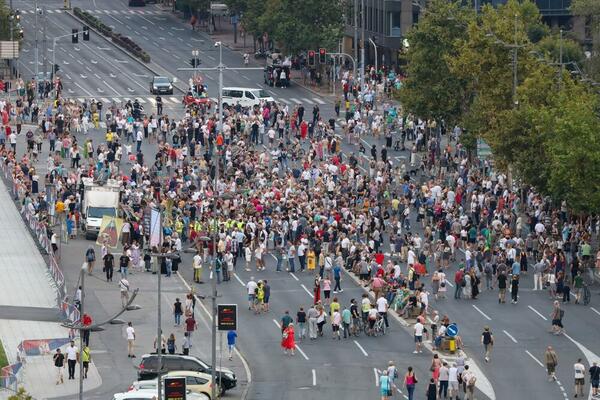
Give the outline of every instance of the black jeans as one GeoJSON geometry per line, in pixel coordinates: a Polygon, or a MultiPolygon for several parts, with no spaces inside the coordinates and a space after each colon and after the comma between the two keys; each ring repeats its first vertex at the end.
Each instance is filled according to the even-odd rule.
{"type": "Polygon", "coordinates": [[[113,273],[113,267],[106,267],[105,269],[107,281],[112,281],[113,273]]]}
{"type": "Polygon", "coordinates": [[[69,379],[75,379],[75,372],[76,360],[68,360],[68,373],[69,379]]]}
{"type": "Polygon", "coordinates": [[[335,279],[334,291],[341,291],[340,280],[342,278],[338,277],[333,278],[335,279]]]}

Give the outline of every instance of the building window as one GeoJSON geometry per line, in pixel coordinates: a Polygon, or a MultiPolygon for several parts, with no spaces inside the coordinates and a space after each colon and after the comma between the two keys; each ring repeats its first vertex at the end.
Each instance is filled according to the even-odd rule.
{"type": "Polygon", "coordinates": [[[401,21],[401,12],[399,11],[391,11],[393,12],[388,12],[388,26],[390,27],[389,32],[389,36],[392,37],[400,37],[401,35],[401,27],[400,29],[401,21]]]}

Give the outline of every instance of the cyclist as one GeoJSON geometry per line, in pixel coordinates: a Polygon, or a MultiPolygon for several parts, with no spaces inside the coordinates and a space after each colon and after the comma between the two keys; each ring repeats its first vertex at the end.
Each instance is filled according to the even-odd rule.
{"type": "Polygon", "coordinates": [[[364,293],[362,296],[361,306],[362,314],[362,320],[364,325],[368,324],[367,323],[368,315],[371,308],[371,304],[369,298],[368,299],[368,294],[364,293]]]}
{"type": "Polygon", "coordinates": [[[361,317],[358,310],[358,306],[355,299],[351,299],[350,314],[351,312],[352,322],[352,327],[351,332],[357,337],[360,330],[362,318],[361,317]]]}
{"type": "Polygon", "coordinates": [[[367,314],[368,326],[368,334],[373,336],[374,332],[374,327],[376,322],[378,318],[378,313],[375,304],[371,304],[369,310],[367,314]]]}

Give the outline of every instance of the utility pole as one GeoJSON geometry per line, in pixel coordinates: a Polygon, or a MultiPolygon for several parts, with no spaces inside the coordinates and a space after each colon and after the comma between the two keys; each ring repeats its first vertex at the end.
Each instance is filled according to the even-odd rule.
{"type": "Polygon", "coordinates": [[[36,86],[33,92],[37,92],[38,85],[37,82],[39,74],[39,60],[38,37],[38,16],[39,12],[38,5],[38,0],[35,0],[34,6],[35,16],[35,29],[34,27],[35,35],[34,60],[35,64],[35,78],[36,86]]]}
{"type": "Polygon", "coordinates": [[[560,32],[560,37],[559,58],[559,62],[560,66],[559,73],[559,93],[562,89],[562,82],[564,70],[563,55],[563,29],[560,29],[559,34],[560,32]]]}
{"type": "Polygon", "coordinates": [[[42,6],[43,26],[42,25],[43,31],[43,64],[44,80],[46,80],[47,74],[47,42],[46,31],[47,23],[46,10],[45,6],[42,6]]]}
{"type": "MultiPolygon", "coordinates": [[[[358,58],[358,4],[358,0],[354,0],[354,59],[357,60],[358,58]]],[[[353,75],[354,79],[357,79],[357,72],[356,65],[354,65],[353,71],[353,75]]]]}
{"type": "MultiPolygon", "coordinates": [[[[84,371],[83,362],[81,358],[83,356],[84,340],[84,330],[80,328],[79,332],[80,340],[80,348],[79,377],[79,394],[78,399],[83,400],[83,377],[84,371]]],[[[87,270],[87,265],[85,264],[81,266],[80,275],[81,288],[80,309],[80,320],[81,322],[84,314],[85,292],[85,277],[87,270]]],[[[81,326],[83,329],[83,322],[81,326]]]]}
{"type": "Polygon", "coordinates": [[[359,92],[362,92],[365,81],[365,19],[364,0],[361,0],[361,60],[360,64],[361,72],[361,82],[360,80],[361,86],[359,92]]]}
{"type": "Polygon", "coordinates": [[[519,48],[518,39],[518,16],[519,15],[515,14],[514,23],[515,33],[514,31],[513,64],[513,106],[516,108],[518,105],[517,93],[518,79],[518,46],[519,48]]]}

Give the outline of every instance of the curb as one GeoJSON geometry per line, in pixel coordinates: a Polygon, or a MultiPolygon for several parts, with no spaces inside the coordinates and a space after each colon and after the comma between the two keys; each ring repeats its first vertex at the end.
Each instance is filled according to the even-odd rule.
{"type": "MultiPolygon", "coordinates": [[[[93,27],[91,26],[88,28],[108,43],[118,49],[128,57],[133,60],[137,63],[142,66],[154,75],[159,76],[169,76],[169,72],[157,64],[151,61],[149,64],[143,62],[119,45],[113,42],[93,27]]],[[[85,25],[86,23],[78,17],[70,10],[65,10],[65,13],[69,15],[74,19],[80,23],[85,25]]],[[[179,81],[173,83],[173,87],[180,91],[184,94],[187,92],[187,88],[182,88],[178,86],[179,81]]]]}
{"type": "MultiPolygon", "coordinates": [[[[244,367],[245,373],[246,371],[247,382],[246,386],[242,392],[240,399],[242,400],[246,400],[252,383],[252,374],[248,362],[242,354],[238,349],[239,345],[235,345],[234,351],[241,361],[244,367]]],[[[198,303],[209,319],[212,321],[212,315],[206,307],[202,302],[200,298],[194,293],[194,297],[196,298],[197,305],[198,303]]],[[[195,292],[191,286],[187,282],[179,272],[178,270],[176,273],[186,288],[191,292],[195,292]]]]}

